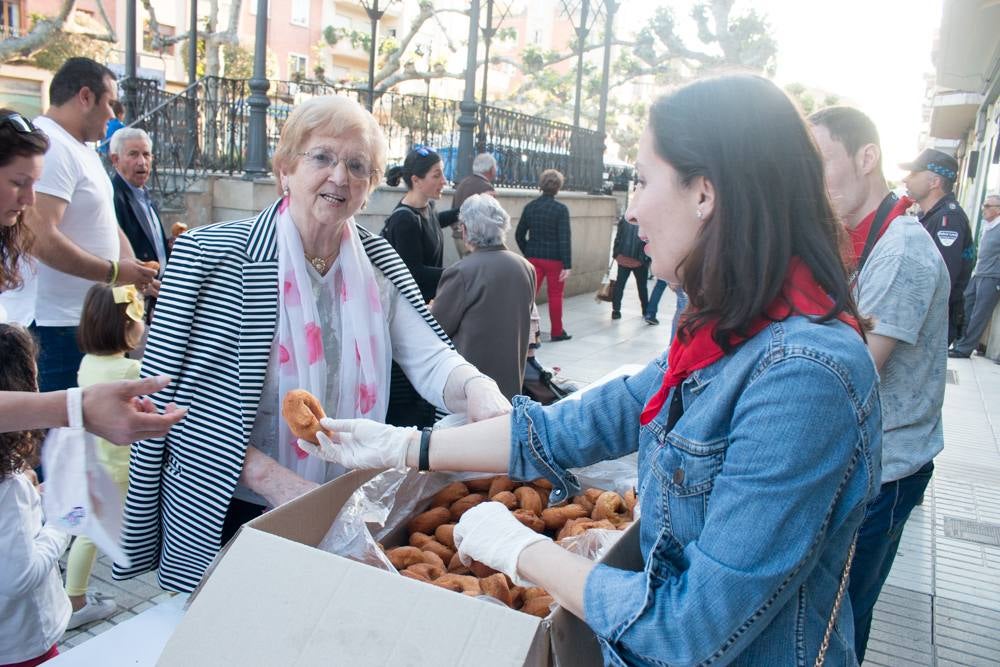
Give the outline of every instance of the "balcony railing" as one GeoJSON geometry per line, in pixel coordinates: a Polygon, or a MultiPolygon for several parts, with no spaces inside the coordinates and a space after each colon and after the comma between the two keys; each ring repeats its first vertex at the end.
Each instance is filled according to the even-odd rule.
{"type": "MultiPolygon", "coordinates": [[[[166,200],[180,193],[192,179],[207,173],[243,173],[249,141],[249,86],[247,80],[205,77],[179,94],[173,96],[144,83],[137,86],[136,105],[140,113],[135,124],[151,133],[156,160],[152,187],[166,200]]],[[[486,107],[478,116],[486,137],[486,149],[498,159],[497,187],[535,187],[540,172],[551,167],[565,174],[567,190],[597,191],[602,185],[602,141],[596,132],[503,109],[486,107]]],[[[459,101],[388,92],[376,95],[372,113],[389,141],[389,164],[399,164],[413,145],[433,146],[443,157],[446,177],[453,180],[459,140],[459,101]]],[[[284,122],[295,106],[310,97],[333,94],[350,96],[364,105],[368,90],[315,82],[272,81],[268,93],[270,104],[266,113],[267,160],[274,154],[284,122]]]]}

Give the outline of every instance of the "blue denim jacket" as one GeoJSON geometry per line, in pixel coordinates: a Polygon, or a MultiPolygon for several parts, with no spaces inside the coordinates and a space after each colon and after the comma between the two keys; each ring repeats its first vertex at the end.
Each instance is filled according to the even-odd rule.
{"type": "MultiPolygon", "coordinates": [[[[772,324],[719,361],[692,374],[679,388],[685,412],[670,433],[664,429],[670,401],[649,425],[639,426],[639,411],[660,386],[666,365],[666,353],[635,376],[617,379],[584,394],[580,399],[544,407],[518,396],[513,407],[510,475],[517,480],[544,476],[554,483],[552,502],[564,500],[580,488],[570,469],[639,451],[640,542],[645,568],[639,573],[597,565],[586,582],[584,601],[586,621],[598,637],[607,665],[814,665],[830,616],[849,549],[868,502],[879,490],[881,425],[876,369],[860,336],[841,322],[816,324],[801,316],[772,324]]],[[[826,654],[826,665],[855,665],[851,606],[846,595],[826,654]]]]}

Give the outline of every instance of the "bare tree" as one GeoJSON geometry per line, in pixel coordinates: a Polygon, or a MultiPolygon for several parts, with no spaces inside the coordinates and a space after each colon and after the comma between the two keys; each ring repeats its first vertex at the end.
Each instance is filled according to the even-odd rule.
{"type": "MultiPolygon", "coordinates": [[[[239,46],[238,26],[243,0],[232,0],[229,15],[226,19],[225,30],[218,30],[220,9],[218,0],[210,0],[208,16],[205,21],[204,30],[197,31],[197,38],[204,41],[204,76],[219,76],[222,71],[222,60],[219,53],[224,46],[239,46]]],[[[153,49],[160,49],[187,41],[190,37],[190,31],[170,35],[166,35],[156,17],[156,13],[151,0],[141,0],[149,18],[149,28],[153,49]]]]}
{"type": "MultiPolygon", "coordinates": [[[[77,0],[63,0],[58,12],[55,16],[37,19],[27,34],[17,37],[7,38],[0,42],[0,63],[15,60],[25,60],[47,47],[56,39],[65,34],[64,27],[69,16],[75,7],[77,0]]],[[[104,32],[81,31],[75,30],[72,34],[104,42],[115,43],[117,39],[114,29],[109,20],[102,0],[97,0],[97,6],[105,28],[104,32]]]]}

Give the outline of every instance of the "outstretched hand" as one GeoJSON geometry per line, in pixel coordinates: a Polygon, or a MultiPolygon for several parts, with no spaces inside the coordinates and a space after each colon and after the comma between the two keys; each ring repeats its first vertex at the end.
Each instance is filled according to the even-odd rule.
{"type": "Polygon", "coordinates": [[[406,458],[409,445],[416,440],[418,432],[414,427],[396,427],[365,419],[337,419],[325,418],[319,422],[322,427],[333,434],[332,438],[322,431],[317,432],[318,446],[299,439],[299,446],[306,452],[323,460],[335,463],[350,469],[369,469],[390,468],[404,471],[407,467],[406,458]]]}
{"type": "Polygon", "coordinates": [[[92,385],[83,389],[82,398],[84,425],[86,430],[115,444],[126,445],[136,441],[165,435],[173,425],[179,422],[186,415],[186,408],[179,408],[172,403],[167,405],[163,413],[158,413],[153,403],[146,395],[160,390],[169,384],[170,377],[159,376],[138,380],[126,380],[92,385]]]}

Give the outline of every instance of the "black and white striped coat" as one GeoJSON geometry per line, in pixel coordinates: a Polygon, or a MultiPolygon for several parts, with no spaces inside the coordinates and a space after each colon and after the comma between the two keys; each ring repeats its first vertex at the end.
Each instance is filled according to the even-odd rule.
{"type": "MultiPolygon", "coordinates": [[[[188,407],[188,415],[164,437],[137,442],[132,446],[129,483],[122,528],[122,547],[131,560],[130,567],[114,564],[113,578],[126,579],[157,568],[160,586],[175,591],[192,591],[220,548],[222,525],[243,465],[247,445],[259,404],[278,318],[277,201],[255,218],[217,224],[188,232],[177,239],[165,275],[143,361],[142,376],[168,375],[173,383],[151,397],[158,410],[170,402],[188,407]]],[[[452,345],[426,306],[405,265],[388,242],[358,226],[364,248],[372,264],[395,285],[442,341],[452,345]]]]}

